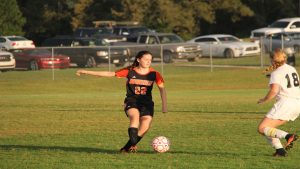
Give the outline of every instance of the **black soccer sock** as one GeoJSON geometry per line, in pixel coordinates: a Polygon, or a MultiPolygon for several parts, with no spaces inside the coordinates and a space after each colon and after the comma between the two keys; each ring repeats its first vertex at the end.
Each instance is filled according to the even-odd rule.
{"type": "Polygon", "coordinates": [[[138,128],[131,127],[127,129],[129,130],[128,131],[129,139],[131,143],[131,145],[136,145],[138,141],[138,128]]]}
{"type": "Polygon", "coordinates": [[[128,132],[129,138],[128,142],[124,145],[123,149],[128,149],[132,146],[137,144],[141,139],[142,138],[137,135],[138,131],[138,129],[136,128],[130,127],[129,129],[128,127],[128,132]]]}
{"type": "MultiPolygon", "coordinates": [[[[132,146],[130,138],[127,143],[124,145],[123,149],[128,149],[132,146]]],[[[143,137],[138,136],[137,138],[137,142],[136,145],[143,137]]]]}
{"type": "Polygon", "coordinates": [[[126,143],[122,149],[128,149],[132,146],[131,143],[130,138],[127,143],[126,143]]]}
{"type": "Polygon", "coordinates": [[[139,143],[139,141],[144,137],[138,136],[137,139],[137,143],[139,143]]]}
{"type": "Polygon", "coordinates": [[[291,134],[287,134],[285,137],[286,141],[287,140],[293,135],[291,134]]]}

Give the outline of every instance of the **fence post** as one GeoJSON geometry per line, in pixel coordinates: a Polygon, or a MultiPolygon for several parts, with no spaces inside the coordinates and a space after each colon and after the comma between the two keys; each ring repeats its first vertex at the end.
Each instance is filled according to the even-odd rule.
{"type": "Polygon", "coordinates": [[[164,65],[163,56],[163,46],[161,43],[160,47],[161,51],[160,49],[161,61],[161,74],[164,75],[164,70],[163,63],[164,65]]]}
{"type": "Polygon", "coordinates": [[[108,57],[109,67],[109,71],[111,71],[111,48],[109,44],[108,49],[108,57]]]}
{"type": "MultiPolygon", "coordinates": [[[[54,63],[52,65],[52,79],[53,81],[55,77],[54,72],[54,63]]],[[[52,62],[54,62],[54,50],[53,46],[51,49],[52,53],[51,51],[52,57],[52,62]]]]}
{"type": "Polygon", "coordinates": [[[259,40],[261,50],[260,51],[261,64],[261,68],[263,68],[264,65],[263,60],[263,56],[266,51],[266,50],[263,44],[263,36],[260,36],[260,42],[259,40]]]}
{"type": "Polygon", "coordinates": [[[284,47],[284,43],[283,34],[281,34],[281,48],[283,51],[284,47]]]}
{"type": "Polygon", "coordinates": [[[211,44],[212,46],[211,42],[209,45],[209,49],[210,53],[209,51],[210,55],[210,64],[211,72],[213,72],[213,65],[212,52],[212,48],[211,44]]]}

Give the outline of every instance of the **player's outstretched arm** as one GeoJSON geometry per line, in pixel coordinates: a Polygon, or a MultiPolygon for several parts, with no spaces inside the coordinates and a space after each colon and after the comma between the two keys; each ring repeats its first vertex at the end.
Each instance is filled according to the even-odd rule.
{"type": "Polygon", "coordinates": [[[163,113],[167,113],[168,111],[167,106],[167,102],[166,91],[164,87],[164,84],[162,83],[158,85],[159,91],[160,91],[160,95],[162,100],[162,111],[163,113]]]}
{"type": "Polygon", "coordinates": [[[271,83],[270,88],[268,92],[264,98],[259,99],[257,103],[260,104],[261,104],[270,100],[274,98],[278,93],[280,89],[280,86],[277,84],[272,84],[271,83]]]}
{"type": "Polygon", "coordinates": [[[103,71],[89,71],[81,69],[79,70],[77,70],[76,75],[79,76],[83,74],[95,76],[104,77],[113,77],[115,76],[115,72],[103,71]]]}

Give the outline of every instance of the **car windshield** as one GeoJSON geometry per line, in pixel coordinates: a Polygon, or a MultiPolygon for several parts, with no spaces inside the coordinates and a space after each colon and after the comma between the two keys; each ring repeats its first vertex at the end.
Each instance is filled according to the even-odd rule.
{"type": "Polygon", "coordinates": [[[104,28],[99,29],[97,30],[97,34],[112,34],[112,30],[110,29],[104,28]]]}
{"type": "Polygon", "coordinates": [[[131,34],[140,33],[145,33],[150,32],[149,29],[148,29],[145,27],[139,27],[135,28],[130,28],[129,31],[131,34]]]}
{"type": "Polygon", "coordinates": [[[240,41],[236,38],[231,36],[227,36],[223,37],[218,37],[219,41],[224,42],[238,42],[240,41]]]}
{"type": "Polygon", "coordinates": [[[11,41],[19,41],[28,40],[26,38],[22,37],[9,37],[8,39],[11,41]]]}
{"type": "Polygon", "coordinates": [[[277,21],[273,23],[268,27],[273,28],[283,28],[288,27],[286,26],[290,23],[289,22],[283,21],[277,21]]]}
{"type": "Polygon", "coordinates": [[[74,40],[73,43],[74,46],[95,46],[96,43],[94,39],[82,39],[80,44],[80,40],[76,41],[78,40],[74,40]]]}
{"type": "Polygon", "coordinates": [[[165,35],[163,36],[159,36],[159,41],[160,39],[161,44],[174,43],[179,43],[184,41],[179,37],[175,35],[165,35]]]}

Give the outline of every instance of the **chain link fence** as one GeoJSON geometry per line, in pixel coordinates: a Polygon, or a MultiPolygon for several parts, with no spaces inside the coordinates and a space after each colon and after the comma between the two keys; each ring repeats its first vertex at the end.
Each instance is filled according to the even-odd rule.
{"type": "MultiPolygon", "coordinates": [[[[274,38],[265,38],[261,37],[259,41],[261,51],[255,55],[249,56],[231,57],[233,58],[218,57],[214,56],[215,50],[222,50],[217,44],[210,44],[209,56],[202,56],[198,53],[196,57],[191,57],[195,49],[190,49],[190,51],[181,48],[179,43],[175,49],[176,44],[152,45],[133,45],[111,46],[76,47],[37,47],[36,50],[45,49],[51,52],[51,57],[53,58],[58,55],[64,55],[70,57],[71,68],[101,68],[101,70],[114,71],[123,67],[131,64],[136,53],[141,50],[147,50],[152,52],[154,57],[153,60],[153,65],[160,67],[160,70],[163,74],[165,65],[176,66],[191,66],[206,67],[213,71],[214,68],[221,67],[243,67],[247,68],[251,67],[258,68],[262,68],[270,64],[269,55],[274,49],[279,48],[286,49],[289,64],[296,66],[297,55],[294,50],[294,46],[291,46],[288,42],[289,40],[282,36],[278,43],[274,43],[274,38]]],[[[53,77],[54,80],[56,67],[55,64],[52,65],[53,77]]],[[[50,62],[48,66],[52,66],[50,62]]]]}

